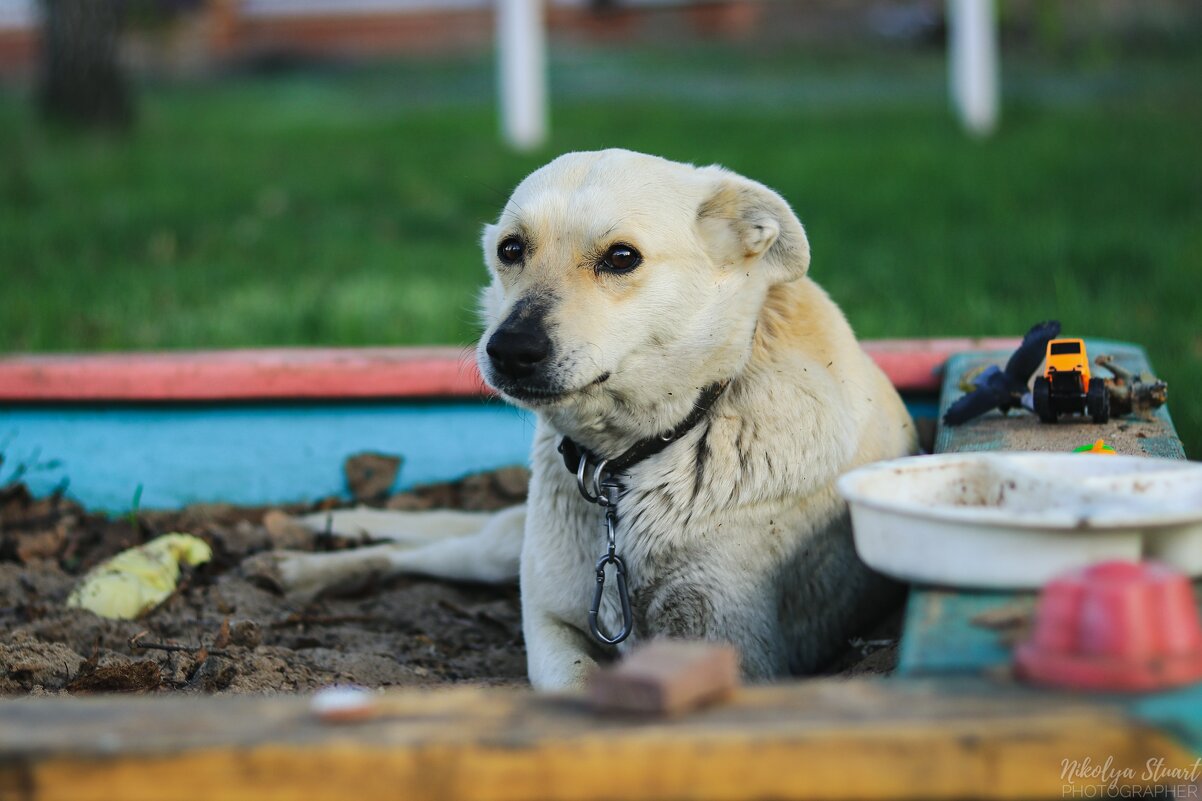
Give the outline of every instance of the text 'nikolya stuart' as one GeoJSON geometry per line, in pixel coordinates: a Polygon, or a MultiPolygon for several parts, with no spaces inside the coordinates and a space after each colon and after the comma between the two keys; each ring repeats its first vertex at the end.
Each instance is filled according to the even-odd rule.
{"type": "Polygon", "coordinates": [[[1145,784],[1155,786],[1146,788],[1150,792],[1155,789],[1158,793],[1171,784],[1175,791],[1184,791],[1183,796],[1174,793],[1174,797],[1199,798],[1198,780],[1202,773],[1202,757],[1190,763],[1178,766],[1169,765],[1164,758],[1149,758],[1141,771],[1134,767],[1119,767],[1114,764],[1114,757],[1109,757],[1100,763],[1086,757],[1080,760],[1066,759],[1061,760],[1061,778],[1065,783],[1064,796],[1103,797],[1098,793],[1105,789],[1107,797],[1137,797],[1145,784]],[[1137,783],[1142,786],[1133,786],[1127,783],[1137,783]]]}

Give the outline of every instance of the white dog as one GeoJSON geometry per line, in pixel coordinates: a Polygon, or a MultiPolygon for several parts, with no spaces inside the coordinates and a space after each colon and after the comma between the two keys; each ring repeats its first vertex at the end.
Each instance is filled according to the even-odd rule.
{"type": "MultiPolygon", "coordinates": [[[[537,413],[528,504],[496,514],[350,511],[335,515],[333,530],[350,536],[365,531],[392,543],[326,554],[274,553],[258,558],[253,569],[293,593],[308,594],[404,572],[458,579],[508,581],[519,575],[530,680],[536,688],[578,687],[594,665],[635,642],[659,635],[733,642],[751,680],[813,671],[844,645],[849,634],[888,608],[890,586],[863,566],[854,553],[846,509],[833,488],[839,474],[864,463],[916,452],[915,429],[896,391],[860,347],[840,310],[806,275],[811,255],[805,231],[785,200],[764,186],[715,166],[699,168],[623,150],[565,154],[524,179],[482,242],[492,281],[481,302],[486,327],[476,354],[483,377],[504,397],[537,413]]],[[[306,522],[324,529],[325,514],[306,522]]]]}

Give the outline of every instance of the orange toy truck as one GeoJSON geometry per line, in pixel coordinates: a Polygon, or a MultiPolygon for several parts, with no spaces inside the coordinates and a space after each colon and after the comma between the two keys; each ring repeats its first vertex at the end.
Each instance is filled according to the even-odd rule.
{"type": "Polygon", "coordinates": [[[1109,396],[1103,379],[1091,377],[1090,366],[1083,339],[1053,339],[1047,344],[1045,373],[1035,379],[1032,391],[1033,409],[1044,423],[1055,423],[1061,414],[1088,414],[1095,423],[1102,424],[1109,420],[1110,413],[1109,396]]]}

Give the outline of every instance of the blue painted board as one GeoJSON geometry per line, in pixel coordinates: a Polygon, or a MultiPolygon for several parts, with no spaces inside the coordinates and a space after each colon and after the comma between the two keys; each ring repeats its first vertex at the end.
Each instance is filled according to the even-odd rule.
{"type": "Polygon", "coordinates": [[[347,493],[341,466],[346,457],[366,449],[404,457],[396,489],[454,479],[474,472],[527,462],[534,423],[530,414],[499,402],[438,401],[349,404],[144,406],[0,406],[0,485],[20,471],[34,495],[46,495],[65,483],[67,494],[93,510],[127,512],[140,485],[142,508],[174,508],[199,501],[247,505],[300,502],[347,493]]]}
{"type": "Polygon", "coordinates": [[[1202,756],[1202,683],[1168,692],[1152,694],[1128,700],[1129,708],[1137,718],[1173,735],[1181,742],[1187,744],[1197,755],[1202,756]]]}
{"type": "Polygon", "coordinates": [[[897,674],[913,676],[932,675],[977,675],[990,668],[1008,664],[1011,658],[1011,650],[995,632],[972,622],[980,614],[996,610],[1001,607],[1033,608],[1035,595],[1003,592],[954,590],[931,587],[913,587],[908,599],[898,657],[897,674]]]}
{"type": "MultiPolygon", "coordinates": [[[[341,468],[346,457],[364,450],[399,455],[404,459],[395,490],[459,478],[472,473],[528,462],[535,417],[496,400],[447,400],[357,403],[113,405],[0,405],[0,486],[19,473],[37,497],[65,486],[67,495],[91,509],[119,513],[128,511],[140,486],[142,508],[175,508],[198,502],[262,505],[303,502],[347,493],[341,468]]],[[[910,403],[914,415],[932,417],[937,409],[933,397],[916,397],[910,403]]]]}

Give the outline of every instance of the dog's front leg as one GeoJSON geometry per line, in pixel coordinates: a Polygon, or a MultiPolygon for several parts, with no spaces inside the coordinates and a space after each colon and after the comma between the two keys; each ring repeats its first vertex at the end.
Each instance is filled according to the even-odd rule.
{"type": "Polygon", "coordinates": [[[527,652],[528,675],[533,686],[540,690],[576,689],[582,687],[588,675],[607,654],[586,632],[589,592],[594,580],[587,552],[577,549],[571,538],[557,533],[566,526],[546,525],[545,518],[531,517],[527,527],[521,562],[521,598],[523,614],[523,630],[527,652]]]}
{"type": "MultiPolygon", "coordinates": [[[[420,546],[445,539],[474,535],[484,530],[499,513],[487,512],[468,512],[455,510],[403,511],[386,510],[364,507],[308,514],[296,519],[297,523],[313,532],[351,539],[366,537],[378,541],[387,540],[401,545],[420,546]]],[[[511,507],[507,512],[523,507],[511,507]]]]}
{"type": "MultiPolygon", "coordinates": [[[[293,597],[310,598],[322,593],[355,590],[379,580],[401,574],[418,574],[450,580],[506,583],[517,577],[525,519],[525,506],[517,506],[487,515],[477,515],[471,519],[460,513],[463,520],[482,523],[476,530],[465,532],[466,526],[446,525],[446,516],[395,513],[401,521],[424,522],[424,528],[415,528],[413,536],[405,538],[401,530],[393,532],[391,543],[341,551],[312,553],[292,551],[273,551],[255,555],[242,562],[243,574],[265,581],[293,597]]],[[[385,522],[389,519],[386,512],[376,523],[385,522]]]]}
{"type": "Polygon", "coordinates": [[[527,651],[528,675],[532,686],[539,690],[550,691],[582,688],[588,675],[596,668],[599,649],[586,634],[578,628],[551,614],[524,610],[523,619],[523,628],[527,651]]]}

